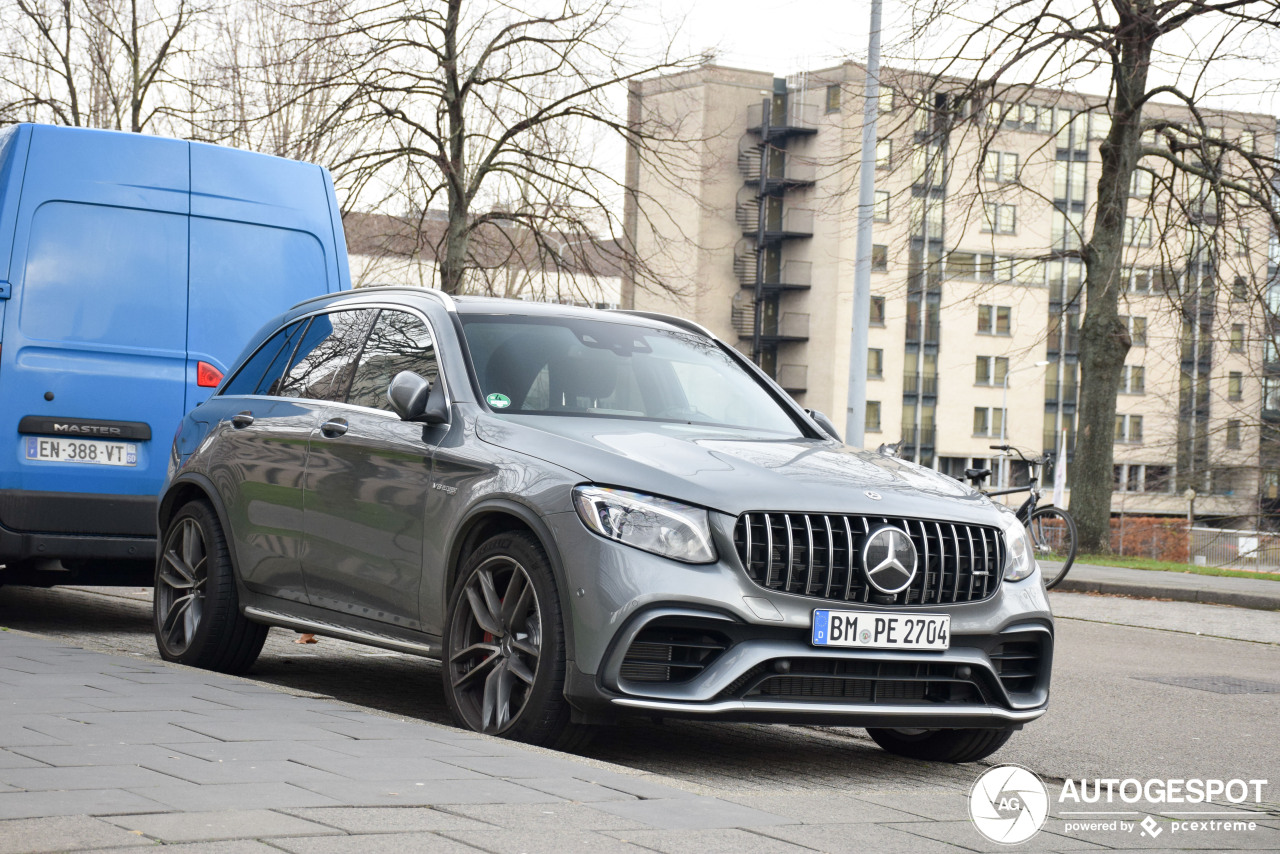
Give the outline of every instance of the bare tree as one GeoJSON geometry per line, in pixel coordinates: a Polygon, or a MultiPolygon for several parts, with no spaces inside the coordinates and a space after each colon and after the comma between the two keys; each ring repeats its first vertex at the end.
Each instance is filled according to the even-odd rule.
{"type": "Polygon", "coordinates": [[[512,240],[511,251],[527,261],[532,254],[542,268],[574,275],[591,268],[583,253],[591,234],[607,238],[622,233],[621,155],[611,164],[605,150],[611,141],[645,146],[661,129],[626,122],[625,85],[640,76],[693,65],[693,60],[632,55],[621,24],[625,9],[618,0],[567,0],[520,5],[499,0],[410,0],[391,4],[346,7],[324,47],[345,75],[339,83],[356,94],[343,104],[336,132],[377,127],[378,137],[327,162],[336,173],[352,174],[346,207],[399,207],[407,220],[422,223],[435,211],[444,211],[444,229],[416,229],[437,241],[432,248],[441,287],[450,293],[465,290],[473,277],[484,290],[488,271],[504,263],[492,244],[512,240]]]}
{"type": "Polygon", "coordinates": [[[142,132],[151,129],[170,111],[163,90],[174,85],[172,70],[191,49],[194,24],[208,9],[187,0],[15,0],[2,15],[9,36],[0,54],[0,116],[10,120],[30,120],[142,132]]]}
{"type": "MultiPolygon", "coordinates": [[[[1056,244],[1061,255],[1081,257],[1085,270],[1079,338],[1081,381],[1071,508],[1079,524],[1084,550],[1108,548],[1117,396],[1132,338],[1122,308],[1134,247],[1159,247],[1180,282],[1167,290],[1192,339],[1206,331],[1203,320],[1218,297],[1214,284],[1238,223],[1254,223],[1254,246],[1280,225],[1273,188],[1278,161],[1267,129],[1243,128],[1210,106],[1217,77],[1268,79],[1267,69],[1249,62],[1267,62],[1280,28],[1280,5],[1272,0],[1106,0],[1092,4],[1059,0],[1001,0],[981,5],[938,0],[917,5],[918,37],[936,46],[938,33],[961,33],[929,75],[927,108],[936,116],[929,131],[944,136],[958,131],[985,134],[982,153],[1001,128],[1024,123],[1023,105],[1049,89],[1071,89],[1096,80],[1106,93],[1095,98],[1066,98],[1064,105],[1081,119],[1081,131],[1092,121],[1100,128],[1100,172],[1089,213],[1062,210],[1064,227],[1076,236],[1056,244]],[[1136,212],[1130,202],[1136,186],[1147,188],[1136,212]]],[[[1189,406],[1195,421],[1203,397],[1192,367],[1189,406]]],[[[986,160],[979,156],[970,176],[976,179],[986,160]]]]}

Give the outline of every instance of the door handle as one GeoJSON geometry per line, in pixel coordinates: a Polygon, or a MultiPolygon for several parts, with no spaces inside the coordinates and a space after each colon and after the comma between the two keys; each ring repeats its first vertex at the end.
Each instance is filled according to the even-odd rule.
{"type": "Polygon", "coordinates": [[[254,422],[254,417],[250,411],[243,411],[232,417],[231,422],[234,428],[239,429],[252,425],[254,422]]]}
{"type": "Polygon", "coordinates": [[[341,436],[347,432],[348,424],[346,419],[336,418],[322,424],[320,429],[322,434],[329,438],[333,438],[341,436]]]}

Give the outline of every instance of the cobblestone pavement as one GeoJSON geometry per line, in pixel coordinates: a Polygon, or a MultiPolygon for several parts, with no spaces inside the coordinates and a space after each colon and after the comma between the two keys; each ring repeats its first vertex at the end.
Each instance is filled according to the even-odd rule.
{"type": "MultiPolygon", "coordinates": [[[[634,724],[606,731],[581,756],[556,761],[557,754],[481,739],[487,746],[474,750],[455,741],[477,736],[415,722],[447,723],[436,666],[421,660],[324,638],[318,646],[296,646],[293,633],[273,630],[251,680],[236,680],[251,697],[281,697],[305,715],[358,716],[363,727],[376,720],[420,726],[413,739],[501,757],[499,763],[464,768],[522,788],[505,793],[528,790],[518,777],[549,772],[533,767],[543,760],[574,763],[535,803],[457,804],[465,785],[435,781],[428,807],[386,809],[386,796],[355,777],[327,787],[315,778],[289,783],[333,802],[281,803],[278,791],[242,781],[225,785],[213,814],[193,803],[95,804],[16,771],[81,759],[52,752],[33,757],[0,728],[0,796],[39,792],[33,802],[64,806],[78,817],[16,819],[0,824],[0,852],[106,848],[149,840],[195,844],[203,851],[272,850],[589,851],[921,851],[1008,850],[982,841],[967,818],[966,796],[982,766],[941,766],[893,758],[876,748],[861,730],[688,723],[634,724]],[[621,778],[636,789],[623,791],[598,782],[621,778]],[[736,815],[726,803],[749,811],[736,815]]],[[[162,683],[172,673],[227,678],[158,664],[150,628],[148,591],[0,588],[0,624],[128,659],[162,683]]],[[[1065,667],[1059,651],[1063,687],[1055,690],[1056,725],[1047,718],[1020,734],[992,760],[1022,762],[1050,778],[1089,774],[1147,776],[1137,761],[1096,749],[1114,715],[1089,684],[1089,673],[1065,667]],[[1057,743],[1069,729],[1076,744],[1064,752],[1057,743]]],[[[1145,681],[1148,721],[1133,721],[1138,728],[1163,725],[1165,714],[1227,743],[1219,708],[1262,728],[1237,750],[1259,760],[1232,776],[1280,778],[1280,761],[1265,722],[1280,711],[1275,695],[1219,696],[1145,681]]],[[[1077,643],[1076,656],[1104,633],[1130,633],[1142,643],[1177,652],[1211,650],[1208,664],[1275,679],[1278,648],[1272,644],[1105,625],[1125,618],[1089,597],[1071,596],[1065,606],[1091,622],[1062,621],[1061,638],[1077,643]]],[[[1199,833],[1170,834],[1158,840],[1104,828],[1067,831],[1068,817],[1056,810],[1045,831],[1024,847],[1030,851],[1097,848],[1280,850],[1280,811],[1245,814],[1257,830],[1223,836],[1199,833]]],[[[350,765],[318,767],[313,749],[333,752],[333,743],[312,744],[288,760],[275,758],[268,728],[252,753],[226,753],[227,761],[292,762],[326,774],[355,773],[350,765]]],[[[93,760],[110,766],[117,790],[149,798],[131,777],[139,747],[93,760]]],[[[384,743],[382,762],[409,762],[422,756],[402,741],[384,743]]],[[[1219,614],[1217,633],[1252,634],[1219,614]]],[[[1151,755],[1151,768],[1168,772],[1176,756],[1151,755]]],[[[210,729],[215,753],[236,733],[210,729]]],[[[178,753],[206,762],[218,760],[189,745],[178,753]]],[[[249,708],[254,725],[267,726],[271,714],[249,708]]],[[[154,725],[187,727],[164,714],[154,725]]],[[[1230,611],[1212,606],[1169,603],[1180,608],[1230,611]]],[[[1189,763],[1201,762],[1193,744],[1186,746],[1189,763]]],[[[94,785],[113,785],[98,768],[94,785]]]]}

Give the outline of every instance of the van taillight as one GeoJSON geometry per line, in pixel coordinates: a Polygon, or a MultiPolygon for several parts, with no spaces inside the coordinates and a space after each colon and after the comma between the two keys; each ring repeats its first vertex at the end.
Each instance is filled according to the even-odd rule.
{"type": "Polygon", "coordinates": [[[214,366],[204,361],[199,361],[197,365],[197,385],[201,387],[216,388],[223,379],[223,372],[214,366]]]}

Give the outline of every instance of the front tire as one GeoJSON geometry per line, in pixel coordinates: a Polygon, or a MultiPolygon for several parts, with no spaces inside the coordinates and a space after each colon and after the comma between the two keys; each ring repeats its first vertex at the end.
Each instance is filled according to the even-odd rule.
{"type": "Polygon", "coordinates": [[[448,706],[460,726],[476,731],[543,746],[565,749],[581,741],[581,729],[570,724],[570,707],[563,694],[566,668],[565,645],[560,601],[550,564],[538,540],[524,532],[508,532],[487,540],[465,560],[450,599],[444,642],[443,688],[448,706]]]}
{"type": "Polygon", "coordinates": [[[256,660],[264,643],[269,628],[246,619],[240,614],[234,573],[225,536],[220,522],[212,506],[203,501],[194,501],[182,507],[169,523],[157,561],[153,602],[154,629],[160,656],[166,660],[220,672],[236,674],[246,672],[256,660]]]}
{"type": "Polygon", "coordinates": [[[953,729],[919,730],[868,728],[867,732],[880,747],[893,754],[926,761],[960,763],[977,761],[986,758],[1001,748],[1010,739],[1014,728],[990,729],[953,729]]]}

